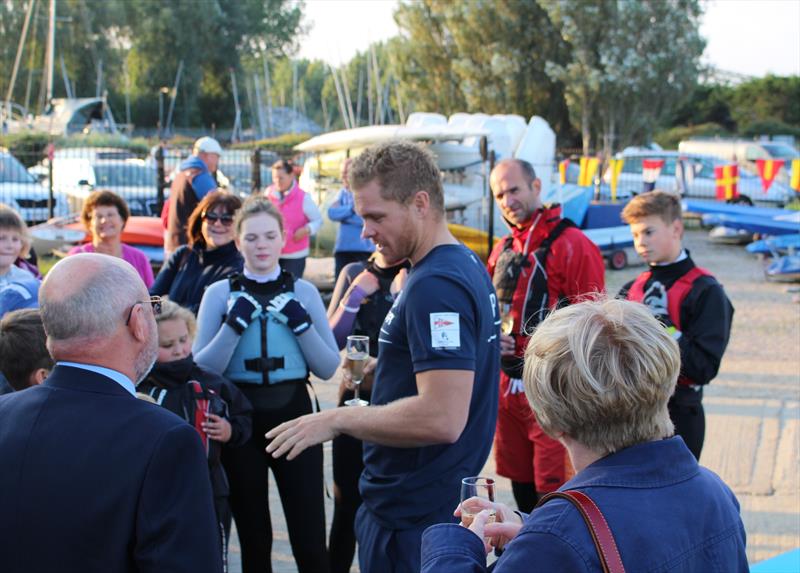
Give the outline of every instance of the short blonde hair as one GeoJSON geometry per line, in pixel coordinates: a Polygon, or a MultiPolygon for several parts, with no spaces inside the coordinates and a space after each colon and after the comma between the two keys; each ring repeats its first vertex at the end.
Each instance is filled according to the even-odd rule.
{"type": "Polygon", "coordinates": [[[623,209],[621,213],[621,219],[627,224],[633,224],[649,216],[658,216],[668,225],[677,220],[682,220],[682,211],[680,197],[675,193],[659,190],[646,192],[633,197],[623,209]]]}
{"type": "Polygon", "coordinates": [[[188,309],[162,296],[162,302],[161,313],[156,316],[156,322],[159,323],[174,319],[183,320],[186,324],[190,339],[194,340],[196,329],[196,319],[193,313],[188,309]]]}
{"type": "Polygon", "coordinates": [[[5,204],[0,203],[0,229],[7,229],[16,231],[19,233],[22,245],[22,248],[19,256],[26,259],[30,251],[31,243],[31,239],[28,228],[21,216],[17,211],[5,204]]]}
{"type": "Polygon", "coordinates": [[[667,403],[674,390],[680,368],[680,353],[677,343],[642,303],[611,299],[604,299],[575,304],[555,311],[540,324],[530,339],[525,354],[524,379],[526,395],[541,427],[550,437],[563,433],[592,450],[605,455],[642,442],[669,437],[675,430],[668,414],[667,403]]]}

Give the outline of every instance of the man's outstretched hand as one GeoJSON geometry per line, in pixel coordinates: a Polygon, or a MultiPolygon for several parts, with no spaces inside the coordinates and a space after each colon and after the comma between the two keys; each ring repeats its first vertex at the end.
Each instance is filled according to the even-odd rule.
{"type": "Polygon", "coordinates": [[[333,421],[338,410],[334,409],[306,415],[280,424],[265,434],[266,439],[271,440],[266,448],[266,452],[276,458],[286,455],[286,459],[290,461],[295,458],[306,449],[333,439],[340,433],[334,429],[333,421]]]}

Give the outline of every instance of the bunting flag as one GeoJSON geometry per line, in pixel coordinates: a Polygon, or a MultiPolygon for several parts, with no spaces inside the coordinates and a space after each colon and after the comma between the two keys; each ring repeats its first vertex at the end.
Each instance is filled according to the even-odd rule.
{"type": "Polygon", "coordinates": [[[580,162],[580,170],[578,180],[578,186],[592,186],[599,164],[599,158],[581,157],[580,162]]]}
{"type": "Polygon", "coordinates": [[[612,202],[616,202],[617,194],[618,180],[624,163],[624,159],[609,159],[609,166],[610,180],[611,198],[612,202]]]}
{"type": "Polygon", "coordinates": [[[739,197],[738,186],[739,178],[738,165],[732,165],[716,166],[714,170],[716,182],[716,198],[722,200],[731,200],[739,197]]]}
{"type": "Polygon", "coordinates": [[[791,171],[792,169],[791,177],[790,186],[795,192],[800,193],[800,159],[793,159],[791,165],[791,171]]]}
{"type": "Polygon", "coordinates": [[[560,184],[565,185],[567,181],[567,171],[570,161],[569,159],[563,159],[559,164],[559,168],[560,184]]]}
{"type": "Polygon", "coordinates": [[[643,159],[642,164],[643,192],[648,192],[654,190],[658,178],[666,160],[660,159],[643,159]]]}
{"type": "Polygon", "coordinates": [[[784,160],[772,160],[758,159],[756,162],[758,172],[761,178],[763,192],[766,193],[772,184],[778,172],[784,164],[784,160]]]}

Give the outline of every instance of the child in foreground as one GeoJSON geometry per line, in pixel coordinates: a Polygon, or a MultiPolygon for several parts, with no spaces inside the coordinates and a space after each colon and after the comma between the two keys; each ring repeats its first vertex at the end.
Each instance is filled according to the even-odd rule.
{"type": "Polygon", "coordinates": [[[228,499],[230,494],[228,480],[221,462],[222,447],[237,447],[249,440],[252,431],[251,406],[246,397],[232,384],[223,378],[199,367],[194,363],[191,348],[196,327],[194,315],[188,310],[169,300],[163,300],[161,314],[156,317],[158,327],[159,347],[157,361],[148,375],[136,388],[139,394],[183,418],[197,429],[206,449],[215,508],[220,534],[224,567],[227,572],[227,548],[231,525],[231,512],[228,499]]]}

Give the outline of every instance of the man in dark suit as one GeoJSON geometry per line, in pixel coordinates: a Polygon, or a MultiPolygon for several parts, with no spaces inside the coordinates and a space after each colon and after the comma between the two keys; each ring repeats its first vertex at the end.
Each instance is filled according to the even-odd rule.
{"type": "Polygon", "coordinates": [[[40,304],[49,350],[57,364],[49,377],[39,386],[0,397],[0,569],[5,573],[79,572],[83,573],[184,572],[220,572],[222,565],[205,454],[195,430],[171,412],[135,398],[135,384],[147,374],[156,358],[158,337],[154,314],[158,309],[135,270],[123,260],[100,254],[81,254],[64,259],[51,270],[40,289],[40,304]]]}

